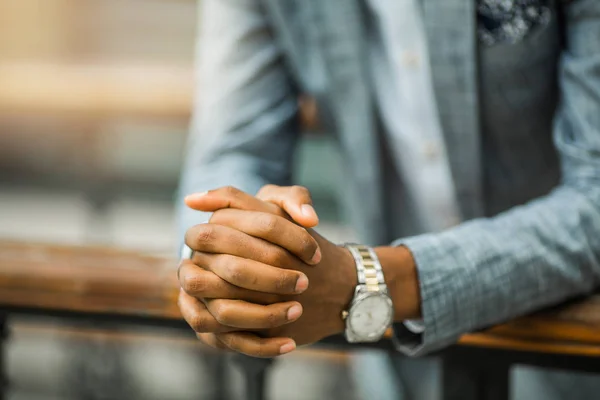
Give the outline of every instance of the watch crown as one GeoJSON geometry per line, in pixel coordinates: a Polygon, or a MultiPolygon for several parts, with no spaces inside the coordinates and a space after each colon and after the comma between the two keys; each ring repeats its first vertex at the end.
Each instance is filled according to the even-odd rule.
{"type": "Polygon", "coordinates": [[[345,310],[341,313],[342,320],[346,320],[349,314],[349,312],[345,310]]]}

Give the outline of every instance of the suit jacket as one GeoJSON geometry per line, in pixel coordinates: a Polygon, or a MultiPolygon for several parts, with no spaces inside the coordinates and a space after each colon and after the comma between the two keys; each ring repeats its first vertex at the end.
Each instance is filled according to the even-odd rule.
{"type": "MultiPolygon", "coordinates": [[[[485,45],[479,42],[476,0],[423,0],[424,17],[429,41],[434,88],[460,208],[466,223],[441,233],[429,233],[398,240],[412,250],[419,271],[425,334],[417,340],[406,335],[406,350],[416,355],[453,342],[459,335],[593,290],[600,280],[600,3],[596,0],[550,1],[551,15],[547,23],[534,27],[522,40],[485,45]]],[[[299,134],[297,97],[306,92],[318,101],[321,120],[334,132],[346,161],[355,225],[367,244],[384,244],[404,230],[389,226],[389,213],[402,213],[401,207],[386,203],[386,190],[395,178],[382,152],[377,115],[365,60],[367,12],[361,0],[204,0],[201,40],[199,44],[198,98],[181,186],[182,194],[231,184],[254,194],[265,183],[290,184],[293,149],[299,134]],[[277,43],[277,51],[263,51],[265,43],[277,43]]],[[[182,230],[206,217],[181,209],[182,230]]]]}

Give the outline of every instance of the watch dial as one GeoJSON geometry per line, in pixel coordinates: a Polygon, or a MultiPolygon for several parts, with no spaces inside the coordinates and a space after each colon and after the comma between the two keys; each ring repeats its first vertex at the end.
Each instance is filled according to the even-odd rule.
{"type": "Polygon", "coordinates": [[[383,334],[390,323],[392,310],[388,299],[383,296],[378,295],[366,297],[354,306],[349,316],[349,323],[352,330],[355,334],[362,338],[375,338],[383,334]]]}

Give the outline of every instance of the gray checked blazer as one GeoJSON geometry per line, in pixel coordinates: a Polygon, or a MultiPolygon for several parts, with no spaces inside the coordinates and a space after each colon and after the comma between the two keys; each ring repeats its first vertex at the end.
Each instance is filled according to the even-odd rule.
{"type": "MultiPolygon", "coordinates": [[[[422,337],[404,336],[402,325],[396,329],[409,354],[422,354],[452,343],[460,335],[594,290],[600,282],[600,0],[579,0],[557,3],[548,0],[550,19],[532,29],[520,40],[484,44],[479,38],[477,0],[422,0],[431,56],[435,92],[461,212],[466,222],[446,231],[399,238],[415,255],[421,286],[423,316],[426,329],[422,337]]],[[[346,161],[355,225],[367,244],[385,244],[396,238],[389,233],[403,231],[389,226],[389,212],[401,212],[400,206],[384,205],[391,167],[383,161],[378,132],[378,120],[365,63],[365,2],[358,0],[203,0],[199,46],[198,97],[181,185],[181,195],[231,184],[254,194],[264,183],[290,184],[292,154],[299,135],[297,98],[300,93],[308,93],[318,101],[321,120],[334,132],[346,161]],[[264,52],[265,44],[277,44],[264,52]]],[[[182,231],[207,217],[181,207],[180,224],[182,231]]]]}

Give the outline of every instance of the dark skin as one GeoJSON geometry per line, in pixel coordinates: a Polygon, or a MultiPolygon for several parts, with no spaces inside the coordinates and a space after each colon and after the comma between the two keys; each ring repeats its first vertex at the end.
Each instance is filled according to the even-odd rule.
{"type": "MultiPolygon", "coordinates": [[[[344,332],[344,323],[340,314],[349,306],[357,281],[354,260],[347,250],[330,242],[311,229],[318,223],[309,192],[302,187],[279,187],[268,184],[255,197],[232,188],[221,188],[204,194],[188,196],[185,204],[194,209],[213,213],[210,223],[194,226],[186,233],[186,244],[195,251],[192,260],[183,260],[179,268],[179,278],[182,288],[179,299],[180,310],[201,341],[213,347],[231,350],[258,357],[272,357],[293,351],[297,346],[317,342],[325,337],[344,332]]],[[[420,317],[420,299],[416,269],[410,252],[405,247],[378,247],[376,251],[382,264],[387,284],[395,307],[395,322],[420,317]]]]}

